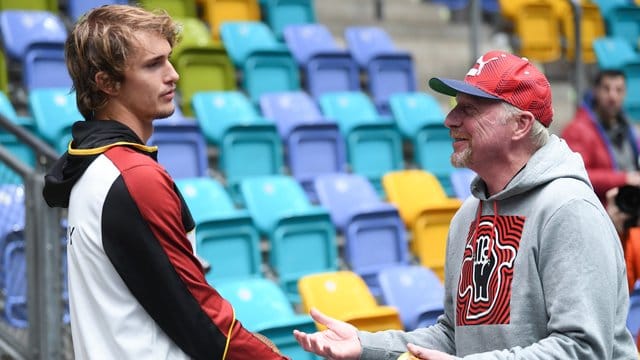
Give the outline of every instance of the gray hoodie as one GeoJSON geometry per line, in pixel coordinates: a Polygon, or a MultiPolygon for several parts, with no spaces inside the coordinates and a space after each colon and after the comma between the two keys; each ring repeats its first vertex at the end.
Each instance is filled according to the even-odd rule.
{"type": "Polygon", "coordinates": [[[449,230],[445,271],[445,312],[436,325],[411,332],[389,331],[375,333],[359,332],[363,352],[361,359],[395,359],[405,350],[408,342],[470,359],[637,359],[638,353],[626,325],[628,298],[624,258],[618,236],[607,214],[592,189],[580,155],[570,151],[565,142],[552,135],[548,143],[534,154],[525,166],[502,191],[486,198],[485,183],[477,177],[472,184],[473,196],[465,201],[453,219],[449,230]]]}

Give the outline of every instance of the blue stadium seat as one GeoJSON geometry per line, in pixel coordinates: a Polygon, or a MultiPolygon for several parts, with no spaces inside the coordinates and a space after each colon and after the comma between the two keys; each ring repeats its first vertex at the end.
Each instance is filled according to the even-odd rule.
{"type": "Polygon", "coordinates": [[[316,17],[313,0],[260,0],[261,15],[264,20],[274,32],[278,39],[283,39],[283,32],[286,27],[292,25],[307,24],[316,22],[316,17]]]}
{"type": "Polygon", "coordinates": [[[449,134],[449,130],[444,124],[445,115],[436,99],[426,93],[416,92],[409,93],[399,93],[392,95],[389,102],[392,115],[404,137],[410,140],[413,146],[414,159],[417,166],[435,175],[449,196],[454,196],[449,175],[454,169],[450,161],[452,150],[452,140],[449,134]]]}
{"type": "Polygon", "coordinates": [[[378,272],[387,266],[403,264],[408,264],[410,260],[408,245],[404,225],[396,208],[392,205],[379,199],[375,189],[366,178],[356,174],[346,174],[327,174],[316,177],[314,183],[320,204],[329,210],[333,223],[343,233],[345,240],[345,259],[351,269],[363,278],[374,296],[379,297],[381,293],[378,278],[378,272]]]}
{"type": "Polygon", "coordinates": [[[416,77],[413,60],[409,53],[396,48],[391,38],[383,28],[375,26],[348,26],[344,32],[348,47],[354,58],[367,75],[367,88],[380,112],[384,114],[388,114],[388,100],[391,95],[398,92],[411,92],[416,90],[416,77]]]}
{"type": "Polygon", "coordinates": [[[9,59],[20,63],[22,68],[22,84],[28,91],[35,88],[64,87],[70,90],[72,83],[64,59],[64,42],[67,36],[67,32],[63,22],[56,14],[46,11],[39,11],[5,10],[0,13],[0,28],[4,49],[9,59]]]}
{"type": "Polygon", "coordinates": [[[233,305],[237,319],[250,331],[259,333],[270,339],[282,353],[292,359],[315,360],[321,358],[303,350],[293,336],[293,330],[297,329],[308,333],[316,332],[316,327],[310,316],[297,314],[281,288],[271,280],[265,279],[248,279],[236,281],[224,282],[215,285],[218,292],[233,305]]]}
{"type": "Polygon", "coordinates": [[[272,92],[300,90],[299,70],[287,47],[277,41],[276,37],[266,24],[256,21],[246,21],[244,22],[226,22],[221,25],[221,34],[224,45],[235,67],[241,71],[242,77],[242,87],[248,94],[253,103],[257,104],[261,95],[265,93],[272,92]]]}
{"type": "Polygon", "coordinates": [[[175,119],[169,119],[155,120],[153,124],[154,129],[152,135],[148,141],[148,145],[158,146],[158,162],[166,168],[169,173],[174,179],[195,177],[208,175],[207,145],[204,137],[196,121],[191,119],[175,119]]]}
{"type": "Polygon", "coordinates": [[[24,186],[16,184],[2,184],[0,187],[0,253],[4,248],[6,235],[11,232],[18,231],[24,228],[25,222],[25,199],[24,186]]]}
{"type": "Polygon", "coordinates": [[[128,0],[67,0],[67,14],[71,20],[75,22],[77,20],[85,13],[92,9],[103,5],[120,4],[128,4],[128,0]]]}
{"type": "Polygon", "coordinates": [[[444,313],[444,288],[439,279],[433,271],[420,265],[412,265],[408,266],[397,266],[387,267],[381,270],[378,275],[382,292],[383,303],[398,309],[404,326],[407,331],[429,326],[436,323],[438,317],[444,313]]]}
{"type": "Polygon", "coordinates": [[[327,117],[336,120],[346,141],[349,165],[352,172],[365,176],[374,186],[379,194],[383,194],[381,179],[384,174],[390,171],[404,168],[404,163],[402,151],[402,138],[392,119],[380,116],[370,99],[363,92],[337,92],[323,95],[320,99],[320,104],[323,114],[327,117]]]}
{"type": "Polygon", "coordinates": [[[280,284],[290,301],[298,303],[300,299],[297,286],[298,279],[305,275],[318,272],[337,270],[338,259],[335,229],[328,213],[325,209],[313,206],[307,198],[301,186],[291,177],[282,175],[247,178],[243,180],[240,187],[246,206],[260,231],[268,237],[270,246],[269,261],[277,275],[280,284]]]}
{"type": "Polygon", "coordinates": [[[632,333],[633,339],[637,339],[638,335],[640,331],[640,289],[636,284],[636,288],[630,293],[630,298],[628,315],[626,323],[627,327],[630,331],[632,333]]]}
{"type": "Polygon", "coordinates": [[[476,176],[475,172],[469,169],[465,168],[461,168],[459,169],[454,169],[450,175],[453,192],[456,197],[461,200],[465,199],[471,195],[471,183],[476,176]]]}
{"type": "Polygon", "coordinates": [[[339,48],[333,37],[325,25],[314,23],[315,24],[295,25],[287,26],[284,30],[284,38],[289,49],[303,72],[304,86],[315,100],[325,93],[340,91],[361,91],[359,66],[346,50],[339,48]]]}
{"type": "Polygon", "coordinates": [[[217,285],[221,280],[236,280],[249,278],[262,277],[260,246],[260,235],[249,214],[246,210],[236,208],[230,196],[218,181],[209,177],[179,179],[175,181],[188,206],[196,224],[196,252],[199,257],[205,260],[211,265],[211,269],[206,275],[207,282],[217,285]]]}
{"type": "Polygon", "coordinates": [[[28,95],[28,106],[34,120],[36,132],[40,137],[50,144],[60,153],[66,151],[71,140],[71,126],[75,121],[84,120],[77,107],[75,92],[71,92],[66,88],[43,88],[41,89],[32,89],[28,95]]]}
{"type": "Polygon", "coordinates": [[[233,197],[237,200],[237,186],[242,179],[253,176],[279,174],[283,173],[283,154],[282,143],[274,123],[261,117],[250,101],[243,93],[236,91],[227,92],[199,92],[194,94],[192,104],[196,118],[208,143],[218,147],[219,159],[219,168],[224,176],[233,197]]]}
{"type": "Polygon", "coordinates": [[[339,131],[337,124],[331,120],[324,118],[316,104],[307,93],[300,91],[295,92],[271,93],[262,96],[260,101],[261,111],[266,118],[275,121],[280,135],[287,148],[286,155],[287,164],[291,173],[301,184],[312,201],[316,200],[313,184],[313,179],[320,174],[346,171],[346,152],[343,138],[339,131]]]}

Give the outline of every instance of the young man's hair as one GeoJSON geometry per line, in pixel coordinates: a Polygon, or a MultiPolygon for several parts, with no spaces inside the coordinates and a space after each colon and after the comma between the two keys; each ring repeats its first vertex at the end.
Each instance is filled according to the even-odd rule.
{"type": "Polygon", "coordinates": [[[601,70],[597,72],[597,73],[594,77],[593,83],[594,87],[598,87],[602,82],[603,78],[614,77],[620,77],[625,78],[625,74],[621,70],[613,69],[604,69],[606,70],[601,70]]]}
{"type": "Polygon", "coordinates": [[[157,33],[167,40],[172,48],[178,40],[180,30],[178,26],[165,11],[161,10],[151,12],[136,6],[122,5],[106,5],[94,9],[85,14],[78,20],[65,43],[65,54],[66,64],[73,83],[73,88],[76,92],[77,107],[85,119],[92,119],[94,111],[105,105],[108,100],[108,95],[99,89],[95,79],[97,73],[101,71],[105,73],[109,82],[116,86],[124,79],[124,73],[127,61],[133,50],[138,46],[135,34],[140,31],[145,32],[157,33]]]}

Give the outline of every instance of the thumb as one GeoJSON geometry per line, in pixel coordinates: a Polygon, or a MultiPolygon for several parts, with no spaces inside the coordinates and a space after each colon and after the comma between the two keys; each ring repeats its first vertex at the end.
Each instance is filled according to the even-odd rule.
{"type": "Polygon", "coordinates": [[[331,317],[328,316],[323,313],[316,308],[311,308],[310,313],[311,316],[313,320],[325,326],[330,329],[332,329],[335,325],[340,323],[340,321],[331,317]]]}

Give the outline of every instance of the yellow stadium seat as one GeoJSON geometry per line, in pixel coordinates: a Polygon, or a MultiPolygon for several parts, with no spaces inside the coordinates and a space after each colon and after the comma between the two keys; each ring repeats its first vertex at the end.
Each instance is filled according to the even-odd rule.
{"type": "Polygon", "coordinates": [[[517,37],[519,38],[520,44],[518,51],[521,56],[526,57],[531,60],[543,62],[552,62],[561,58],[561,41],[559,25],[554,13],[553,7],[550,1],[535,0],[531,0],[522,3],[514,18],[514,29],[517,37]]]}
{"type": "Polygon", "coordinates": [[[433,270],[443,280],[447,236],[451,219],[461,205],[461,200],[454,198],[448,198],[440,183],[434,175],[423,170],[414,169],[390,172],[383,177],[383,186],[389,201],[397,207],[404,222],[411,233],[410,249],[419,259],[421,264],[433,270]]]}
{"type": "MultiPolygon", "coordinates": [[[[605,25],[598,6],[590,2],[581,1],[581,35],[582,61],[586,63],[596,63],[596,56],[593,47],[593,41],[597,38],[605,36],[605,25]]],[[[575,43],[574,16],[571,5],[564,1],[554,1],[553,4],[555,13],[561,24],[561,31],[565,41],[565,56],[567,60],[574,60],[575,56],[575,43]]]]}
{"type": "Polygon", "coordinates": [[[202,8],[202,13],[203,19],[209,23],[211,30],[212,36],[215,41],[220,41],[220,26],[223,22],[232,21],[261,21],[261,16],[258,0],[197,0],[202,8]]]}
{"type": "MultiPolygon", "coordinates": [[[[308,312],[311,308],[316,308],[327,315],[349,323],[364,331],[377,331],[391,329],[403,330],[403,326],[397,310],[393,307],[378,305],[363,279],[355,273],[350,271],[337,271],[318,273],[304,276],[298,280],[298,287],[304,310],[308,312]]],[[[318,330],[323,330],[326,328],[320,324],[316,323],[318,330]]]]}

